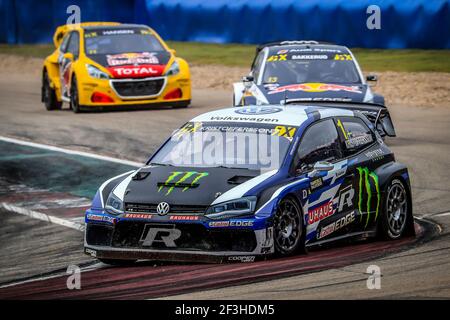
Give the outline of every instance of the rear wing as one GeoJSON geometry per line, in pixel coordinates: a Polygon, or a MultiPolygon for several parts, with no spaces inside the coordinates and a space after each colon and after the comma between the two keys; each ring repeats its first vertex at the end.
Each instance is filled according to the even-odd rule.
{"type": "Polygon", "coordinates": [[[350,110],[358,112],[364,115],[374,126],[382,136],[396,137],[395,129],[389,112],[386,106],[379,104],[372,103],[354,102],[331,101],[321,102],[307,101],[296,99],[286,99],[285,105],[290,104],[296,104],[309,105],[321,107],[326,107],[350,110]]]}

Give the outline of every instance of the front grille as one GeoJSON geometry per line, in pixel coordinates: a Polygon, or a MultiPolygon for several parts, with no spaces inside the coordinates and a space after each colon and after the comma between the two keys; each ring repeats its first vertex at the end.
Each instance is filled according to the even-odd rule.
{"type": "MultiPolygon", "coordinates": [[[[195,214],[199,215],[204,214],[208,206],[188,205],[171,205],[169,213],[172,214],[195,214]]],[[[158,204],[151,204],[129,203],[125,203],[125,209],[127,212],[140,213],[157,213],[156,209],[158,204]]]]}
{"type": "Polygon", "coordinates": [[[127,81],[112,81],[112,84],[119,96],[126,97],[133,97],[150,96],[157,95],[161,90],[164,84],[164,79],[153,79],[149,80],[127,81]]]}
{"type": "Polygon", "coordinates": [[[256,238],[253,230],[234,230],[230,229],[216,230],[207,230],[203,225],[197,224],[182,224],[172,225],[154,224],[142,222],[121,221],[116,226],[112,241],[112,247],[125,248],[156,249],[186,250],[219,251],[231,251],[252,252],[256,247],[256,238]],[[163,231],[161,235],[158,235],[150,246],[144,246],[143,241],[148,234],[150,228],[155,228],[159,229],[164,228],[176,228],[181,232],[181,236],[175,240],[176,247],[167,248],[161,236],[167,236],[163,231]]]}

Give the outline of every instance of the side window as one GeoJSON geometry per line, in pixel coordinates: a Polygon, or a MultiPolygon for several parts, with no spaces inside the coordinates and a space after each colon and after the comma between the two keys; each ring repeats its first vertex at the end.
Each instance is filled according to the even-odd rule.
{"type": "Polygon", "coordinates": [[[327,161],[331,162],[340,159],[342,155],[338,134],[334,123],[332,119],[318,122],[309,127],[303,136],[296,157],[297,165],[296,169],[304,170],[309,168],[319,161],[327,161]]]}
{"type": "Polygon", "coordinates": [[[60,48],[60,52],[64,54],[65,53],[67,52],[67,47],[70,37],[71,34],[69,33],[65,35],[61,43],[60,48]]]}
{"type": "Polygon", "coordinates": [[[78,32],[73,32],[70,38],[70,40],[67,47],[67,52],[69,52],[73,54],[75,59],[77,59],[79,55],[79,36],[78,32]]]}
{"type": "Polygon", "coordinates": [[[258,54],[258,55],[252,67],[252,74],[254,78],[254,81],[257,82],[260,74],[261,68],[264,58],[264,50],[258,54]]]}
{"type": "Polygon", "coordinates": [[[351,155],[356,153],[370,145],[374,142],[374,137],[372,132],[364,122],[360,119],[356,117],[343,117],[337,119],[337,126],[339,130],[345,146],[345,150],[346,155],[351,155]]]}

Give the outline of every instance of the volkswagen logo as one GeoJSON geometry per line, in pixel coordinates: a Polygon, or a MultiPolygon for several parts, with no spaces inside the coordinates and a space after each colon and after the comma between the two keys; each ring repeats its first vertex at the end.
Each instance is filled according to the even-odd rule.
{"type": "Polygon", "coordinates": [[[165,202],[160,202],[162,203],[159,203],[156,210],[157,210],[158,215],[163,216],[169,213],[170,209],[170,208],[169,204],[165,202]]]}

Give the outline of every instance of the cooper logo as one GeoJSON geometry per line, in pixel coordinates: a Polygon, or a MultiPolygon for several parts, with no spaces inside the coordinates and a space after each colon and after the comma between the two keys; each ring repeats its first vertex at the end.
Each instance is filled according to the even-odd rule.
{"type": "Polygon", "coordinates": [[[177,246],[175,242],[181,236],[181,232],[180,230],[170,226],[164,227],[164,225],[160,225],[157,227],[150,225],[146,225],[141,239],[143,247],[144,246],[150,247],[156,245],[163,245],[168,248],[172,248],[177,246]]]}
{"type": "Polygon", "coordinates": [[[254,262],[255,260],[255,256],[230,256],[229,258],[228,256],[228,261],[239,262],[247,263],[250,262],[254,262]]]}
{"type": "Polygon", "coordinates": [[[156,210],[157,210],[158,215],[163,216],[168,214],[170,210],[170,208],[169,204],[165,202],[160,202],[162,203],[159,203],[156,210]]]}

